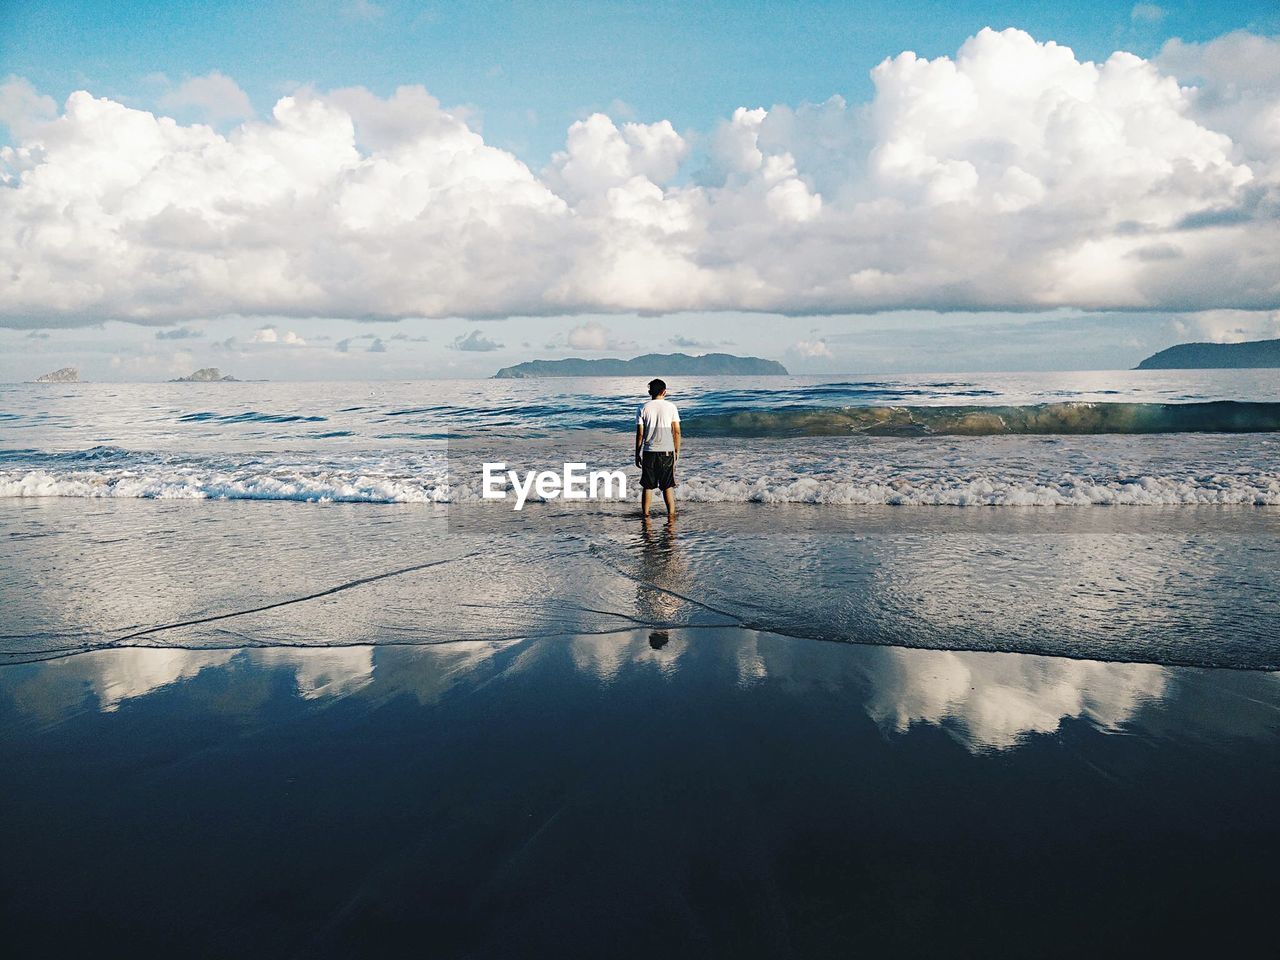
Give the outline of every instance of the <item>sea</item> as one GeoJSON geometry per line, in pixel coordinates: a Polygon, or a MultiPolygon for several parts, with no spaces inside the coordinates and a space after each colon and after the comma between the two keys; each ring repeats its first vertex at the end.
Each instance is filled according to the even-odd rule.
{"type": "MultiPolygon", "coordinates": [[[[1109,371],[855,377],[781,377],[672,380],[670,398],[680,406],[686,447],[680,474],[681,498],[690,502],[848,504],[919,506],[1077,506],[1227,504],[1280,505],[1280,374],[1271,370],[1238,371],[1109,371]]],[[[601,468],[630,468],[635,406],[644,398],[643,379],[566,378],[529,380],[303,383],[0,384],[0,497],[247,499],[314,502],[459,503],[482,499],[480,463],[501,462],[544,470],[572,460],[601,468]]],[[[628,496],[638,496],[634,470],[628,496]]]]}

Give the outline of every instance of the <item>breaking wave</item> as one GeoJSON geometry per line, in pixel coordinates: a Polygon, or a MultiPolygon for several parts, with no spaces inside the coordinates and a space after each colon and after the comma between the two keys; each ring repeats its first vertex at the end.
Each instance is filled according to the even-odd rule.
{"type": "Polygon", "coordinates": [[[1280,402],[1214,401],[1183,403],[1063,402],[1016,406],[865,406],[833,408],[748,409],[686,418],[686,431],[692,435],[749,438],[859,435],[872,436],[952,436],[1201,433],[1255,433],[1280,431],[1280,402]]]}
{"type": "MultiPolygon", "coordinates": [[[[1018,475],[993,469],[952,474],[897,476],[851,470],[816,477],[789,471],[770,476],[747,473],[726,476],[698,473],[681,482],[680,498],[693,503],[728,503],[921,506],[1043,506],[1280,505],[1280,472],[1259,470],[1233,473],[1112,476],[1084,473],[1053,476],[1018,475]]],[[[441,504],[481,502],[481,488],[472,475],[461,481],[441,470],[406,477],[332,470],[255,472],[252,468],[235,471],[153,468],[146,470],[0,471],[0,498],[43,497],[301,501],[315,503],[402,503],[441,504]]],[[[628,482],[628,499],[638,498],[638,483],[633,475],[628,482]]],[[[502,508],[505,501],[487,504],[502,508]]]]}

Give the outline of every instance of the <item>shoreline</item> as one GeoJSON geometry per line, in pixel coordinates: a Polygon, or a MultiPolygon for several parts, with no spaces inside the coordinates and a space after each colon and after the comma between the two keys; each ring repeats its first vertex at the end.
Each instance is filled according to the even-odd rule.
{"type": "Polygon", "coordinates": [[[7,613],[0,662],[113,646],[125,641],[199,649],[228,648],[264,635],[279,644],[315,646],[529,638],[622,631],[640,622],[671,629],[733,625],[807,639],[918,649],[1028,653],[1083,660],[1268,670],[1280,668],[1280,588],[1280,513],[1239,506],[1122,511],[912,511],[888,507],[842,509],[724,505],[684,506],[674,527],[658,512],[649,523],[608,509],[533,506],[518,514],[497,505],[423,509],[340,504],[282,510],[258,501],[100,501],[0,501],[0,520],[10,529],[12,561],[0,581],[7,613]]]}

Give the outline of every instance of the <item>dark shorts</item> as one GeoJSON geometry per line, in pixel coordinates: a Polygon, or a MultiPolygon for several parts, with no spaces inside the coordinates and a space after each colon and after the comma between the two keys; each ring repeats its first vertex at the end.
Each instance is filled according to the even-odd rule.
{"type": "Polygon", "coordinates": [[[645,490],[657,488],[664,491],[675,486],[675,455],[671,452],[643,452],[642,459],[641,486],[645,490]]]}

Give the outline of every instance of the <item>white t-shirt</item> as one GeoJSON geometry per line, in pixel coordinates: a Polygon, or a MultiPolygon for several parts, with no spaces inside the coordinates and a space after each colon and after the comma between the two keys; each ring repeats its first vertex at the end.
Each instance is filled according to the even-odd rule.
{"type": "Polygon", "coordinates": [[[680,419],[676,405],[670,401],[661,398],[652,399],[640,406],[638,413],[637,424],[644,426],[643,452],[674,452],[675,448],[672,433],[672,425],[679,423],[680,419]]]}

